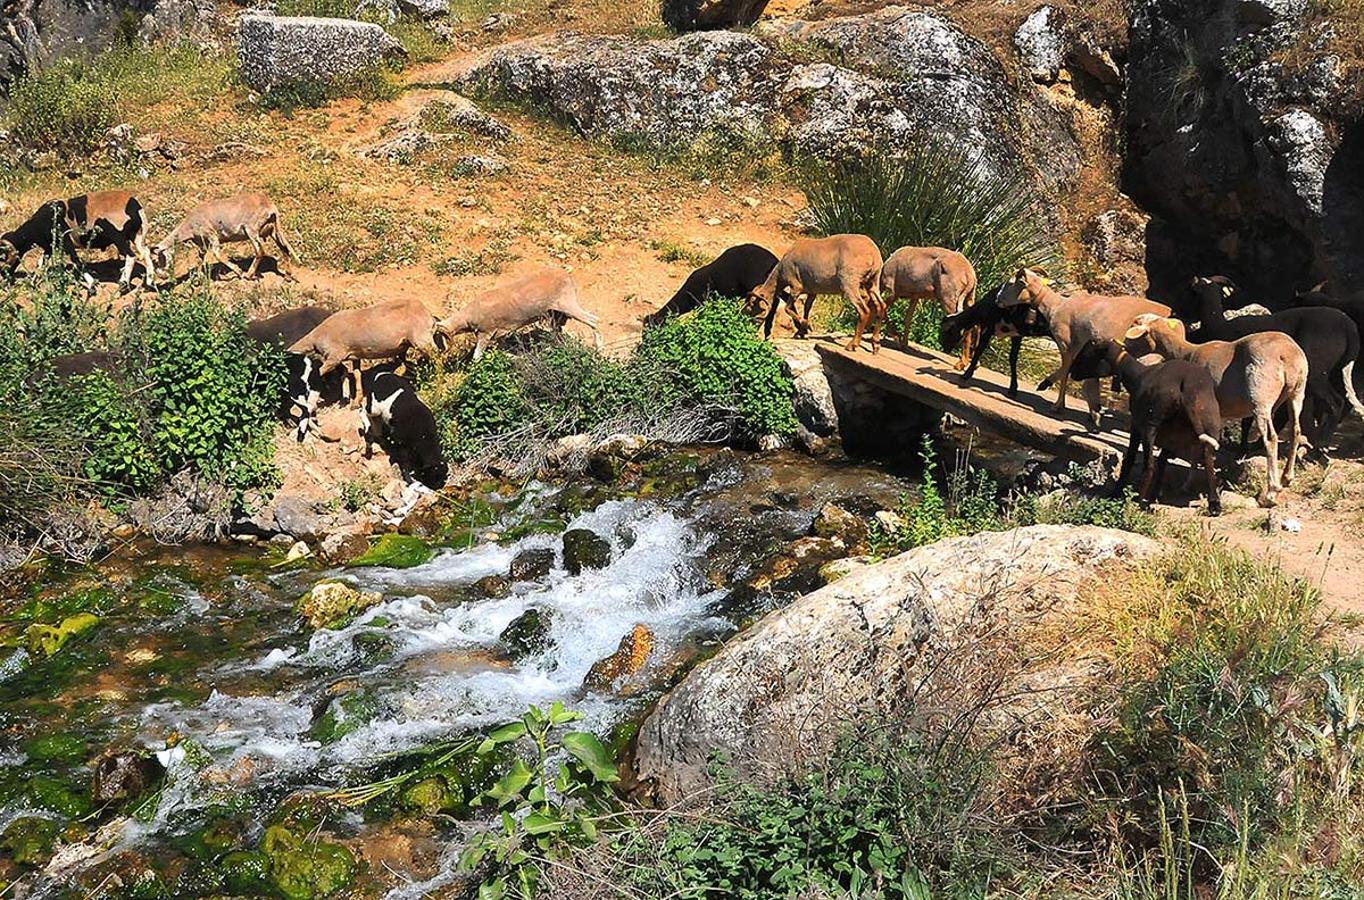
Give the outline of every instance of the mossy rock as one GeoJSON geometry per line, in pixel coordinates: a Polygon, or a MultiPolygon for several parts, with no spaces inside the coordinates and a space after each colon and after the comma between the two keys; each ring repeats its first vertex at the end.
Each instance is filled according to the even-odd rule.
{"type": "Polygon", "coordinates": [[[484,598],[491,599],[500,599],[510,596],[511,590],[511,583],[504,575],[492,574],[480,578],[474,582],[473,589],[484,598]]]}
{"type": "Polygon", "coordinates": [[[356,860],[350,850],[343,845],[315,838],[309,834],[297,835],[284,826],[276,825],[267,829],[261,843],[261,849],[268,861],[270,879],[278,892],[288,900],[314,900],[335,895],[348,886],[353,879],[357,868],[356,860]]]}
{"type": "Polygon", "coordinates": [[[58,733],[35,738],[23,744],[23,751],[30,761],[34,761],[73,764],[83,763],[90,755],[90,743],[83,738],[69,733],[58,733]]]}
{"type": "Polygon", "coordinates": [[[552,548],[529,548],[519,552],[509,565],[508,576],[511,580],[519,582],[526,581],[536,581],[547,576],[553,569],[557,557],[552,548]]]}
{"type": "Polygon", "coordinates": [[[528,656],[546,651],[553,643],[551,638],[553,615],[551,611],[532,608],[527,610],[511,622],[500,635],[499,639],[508,657],[518,661],[528,656]]]}
{"type": "Polygon", "coordinates": [[[385,533],[366,552],[349,563],[353,567],[374,567],[409,568],[424,564],[430,560],[433,554],[431,547],[420,537],[395,533],[385,533]]]}
{"type": "Polygon", "coordinates": [[[611,543],[606,539],[587,529],[578,528],[567,531],[563,536],[563,561],[565,569],[576,576],[586,569],[601,569],[610,564],[612,555],[611,543]]]}
{"type": "Polygon", "coordinates": [[[373,719],[377,711],[377,704],[373,695],[368,690],[358,690],[333,698],[329,703],[325,711],[312,725],[309,732],[311,738],[324,744],[332,744],[348,735],[373,719]]]}
{"type": "Polygon", "coordinates": [[[33,804],[39,808],[64,815],[71,818],[81,818],[93,811],[94,807],[88,796],[84,792],[76,790],[63,780],[48,775],[35,775],[28,781],[27,792],[33,804]]]}
{"type": "Polygon", "coordinates": [[[392,655],[396,649],[396,643],[392,635],[376,628],[358,633],[352,639],[352,646],[357,655],[368,664],[380,661],[392,655]]]}
{"type": "Polygon", "coordinates": [[[342,581],[320,581],[297,601],[296,612],[313,628],[339,629],[344,627],[365,610],[382,602],[382,595],[376,592],[362,592],[342,581]]]}
{"type": "Polygon", "coordinates": [[[50,657],[58,653],[71,639],[96,627],[100,621],[99,617],[90,613],[79,613],[64,619],[58,625],[49,625],[35,624],[28,627],[25,632],[26,641],[30,653],[50,657]]]}
{"type": "Polygon", "coordinates": [[[228,853],[219,861],[218,866],[223,875],[223,886],[229,894],[236,896],[269,896],[274,893],[270,870],[270,861],[264,852],[243,850],[228,853]]]}
{"type": "Polygon", "coordinates": [[[422,780],[404,790],[401,797],[401,803],[405,808],[431,815],[453,808],[458,801],[443,778],[433,776],[422,780]]]}
{"type": "Polygon", "coordinates": [[[0,834],[0,849],[6,850],[13,861],[22,865],[39,866],[51,857],[58,832],[62,829],[60,823],[53,819],[36,816],[28,816],[15,819],[0,834]]]}

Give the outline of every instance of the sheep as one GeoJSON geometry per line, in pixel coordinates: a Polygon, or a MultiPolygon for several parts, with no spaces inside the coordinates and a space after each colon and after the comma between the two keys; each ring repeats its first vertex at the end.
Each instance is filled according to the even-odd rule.
{"type": "MultiPolygon", "coordinates": [[[[342,398],[345,378],[334,377],[345,373],[335,371],[325,380],[317,375],[317,365],[311,357],[285,352],[287,374],[286,389],[280,412],[281,416],[295,425],[297,440],[302,442],[309,428],[314,422],[316,409],[324,401],[334,402],[342,398]]],[[[333,309],[317,306],[305,306],[247,322],[247,336],[258,342],[288,348],[333,315],[333,309]]]]}
{"type": "MultiPolygon", "coordinates": [[[[427,355],[434,355],[443,343],[437,318],[416,299],[403,299],[359,309],[345,310],[332,314],[305,335],[286,348],[286,353],[309,358],[309,363],[298,372],[298,383],[315,384],[314,378],[325,382],[330,374],[346,363],[405,357],[408,350],[415,349],[427,355]]],[[[301,396],[307,400],[305,416],[309,423],[316,425],[317,394],[310,389],[301,396]]],[[[309,426],[300,420],[299,440],[307,432],[309,426]]]]}
{"type": "Polygon", "coordinates": [[[643,318],[644,328],[656,327],[671,317],[683,314],[695,308],[708,296],[733,297],[747,297],[752,290],[763,283],[778,263],[777,257],[767,249],[753,243],[746,243],[727,249],[711,262],[694,270],[674,296],[661,309],[643,318]]]}
{"type": "Polygon", "coordinates": [[[206,269],[214,256],[239,277],[255,278],[264,255],[264,239],[271,238],[282,253],[296,262],[301,261],[284,235],[277,206],[266,195],[258,193],[244,193],[230,197],[206,201],[191,209],[174,229],[154,247],[158,263],[164,267],[172,267],[171,257],[176,247],[184,243],[192,243],[199,249],[202,264],[206,269]],[[254,259],[245,273],[221,251],[221,243],[248,241],[254,250],[254,259]]]}
{"type": "Polygon", "coordinates": [[[1301,411],[1303,407],[1309,365],[1305,354],[1289,336],[1276,332],[1257,333],[1231,341],[1212,341],[1198,345],[1187,341],[1183,324],[1174,319],[1149,313],[1137,316],[1124,336],[1129,352],[1157,352],[1167,358],[1189,360],[1205,367],[1213,378],[1222,419],[1242,419],[1253,415],[1264,441],[1268,465],[1266,487],[1258,501],[1264,506],[1273,506],[1282,487],[1291,483],[1295,475],[1301,411]],[[1273,425],[1274,411],[1284,404],[1289,408],[1287,461],[1281,479],[1278,470],[1278,434],[1273,425]]]}
{"type": "Polygon", "coordinates": [[[1305,403],[1304,428],[1308,442],[1321,451],[1331,439],[1343,418],[1345,402],[1364,419],[1364,412],[1354,387],[1354,368],[1360,349],[1360,332],[1350,317],[1340,310],[1326,307],[1300,307],[1266,315],[1250,315],[1227,319],[1222,302],[1235,296],[1237,289],[1233,282],[1223,277],[1198,278],[1192,280],[1190,291],[1196,304],[1200,326],[1190,339],[1196,343],[1217,340],[1229,341],[1251,334],[1263,332],[1280,332],[1292,338],[1305,353],[1309,366],[1305,403]]]}
{"type": "MultiPolygon", "coordinates": [[[[896,300],[909,299],[909,306],[905,316],[906,323],[912,321],[918,302],[925,299],[936,299],[946,316],[958,315],[975,303],[977,275],[970,261],[961,253],[940,247],[920,247],[906,246],[897,250],[886,259],[880,276],[880,289],[887,305],[893,305],[896,300]]],[[[979,329],[971,328],[965,334],[956,368],[961,371],[967,368],[975,344],[979,338],[979,329]]]]}
{"type": "Polygon", "coordinates": [[[978,330],[980,337],[973,349],[968,365],[962,374],[963,381],[969,381],[973,376],[994,335],[1010,337],[1010,385],[1007,392],[1008,397],[1016,397],[1018,392],[1018,360],[1024,337],[1044,337],[1050,335],[1046,321],[1036,310],[1029,306],[1017,306],[1006,309],[1000,308],[997,301],[1004,287],[1000,286],[985,294],[979,301],[956,314],[944,317],[939,330],[939,339],[944,350],[951,353],[968,330],[978,330]]]}
{"type": "Polygon", "coordinates": [[[872,324],[872,353],[879,352],[881,328],[887,310],[880,293],[880,274],[883,262],[881,253],[875,242],[865,235],[839,234],[827,238],[798,240],[785,254],[763,283],[749,293],[746,309],[749,315],[756,316],[767,306],[763,335],[769,339],[779,300],[783,299],[796,328],[796,338],[804,338],[810,331],[809,314],[817,294],[840,294],[854,306],[859,315],[854,335],[846,349],[854,351],[858,349],[868,324],[872,324]],[[797,312],[796,302],[803,295],[805,299],[802,314],[797,312]]]}
{"type": "Polygon", "coordinates": [[[586,324],[592,332],[595,346],[601,350],[602,340],[598,327],[599,317],[580,306],[576,286],[570,274],[562,269],[546,267],[495,287],[483,293],[440,323],[441,332],[450,337],[464,333],[476,334],[475,361],[481,358],[491,340],[499,334],[510,332],[547,318],[556,332],[561,331],[567,320],[572,319],[586,324]]]}
{"type": "MultiPolygon", "coordinates": [[[[144,267],[145,283],[151,286],[155,281],[154,263],[145,241],[145,217],[142,205],[132,194],[124,191],[101,191],[79,195],[66,200],[52,200],[45,203],[19,227],[0,236],[0,263],[12,278],[26,254],[36,247],[49,256],[55,251],[54,241],[73,264],[80,265],[77,249],[105,249],[111,246],[116,248],[124,262],[119,281],[122,291],[129,288],[134,267],[139,260],[144,267]]],[[[93,292],[96,280],[88,273],[83,273],[83,280],[88,290],[93,292]]]]}
{"type": "Polygon", "coordinates": [[[378,437],[384,440],[390,457],[403,471],[428,488],[437,489],[444,485],[448,474],[448,468],[441,451],[436,420],[430,409],[422,402],[411,381],[384,367],[375,367],[363,373],[361,377],[365,400],[360,415],[360,433],[365,442],[365,457],[371,459],[374,440],[378,437]]]}
{"type": "Polygon", "coordinates": [[[1088,341],[1076,356],[1075,368],[1094,368],[1100,362],[1115,374],[1131,396],[1131,434],[1115,487],[1119,490],[1128,483],[1138,450],[1143,450],[1144,468],[1138,495],[1145,504],[1158,500],[1169,455],[1176,455],[1195,465],[1201,460],[1207,477],[1208,508],[1211,515],[1220,515],[1221,508],[1216,469],[1216,453],[1219,449],[1222,420],[1213,377],[1203,365],[1183,359],[1164,359],[1151,366],[1131,355],[1122,344],[1108,339],[1088,341]],[[1162,449],[1158,464],[1152,465],[1154,448],[1162,449]]]}
{"type": "Polygon", "coordinates": [[[1312,290],[1298,294],[1293,300],[1296,307],[1328,307],[1336,309],[1348,315],[1355,324],[1361,335],[1364,335],[1364,291],[1346,295],[1327,293],[1324,289],[1325,285],[1319,285],[1312,290]]]}
{"type": "MultiPolygon", "coordinates": [[[[1109,296],[1079,292],[1064,296],[1055,290],[1043,269],[1020,268],[999,294],[998,304],[1003,310],[1023,304],[1035,308],[1047,322],[1061,355],[1060,366],[1039,385],[1039,391],[1054,382],[1058,382],[1058,395],[1053,408],[1058,413],[1066,408],[1066,390],[1075,356],[1088,341],[1102,338],[1117,339],[1128,329],[1136,316],[1143,314],[1170,316],[1171,310],[1169,306],[1137,296],[1109,296]]],[[[1092,427],[1097,430],[1101,416],[1100,384],[1096,378],[1086,378],[1083,385],[1092,427]]]]}
{"type": "Polygon", "coordinates": [[[106,351],[87,351],[78,353],[61,355],[52,358],[49,363],[51,370],[59,381],[65,381],[71,378],[90,375],[100,372],[112,372],[117,366],[117,361],[113,354],[106,351]]]}

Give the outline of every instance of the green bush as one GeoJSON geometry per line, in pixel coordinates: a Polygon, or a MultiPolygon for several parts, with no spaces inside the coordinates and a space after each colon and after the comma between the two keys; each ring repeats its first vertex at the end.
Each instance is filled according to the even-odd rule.
{"type": "Polygon", "coordinates": [[[82,441],[84,450],[83,472],[107,494],[115,493],[125,488],[137,492],[149,490],[164,473],[155,453],[144,411],[128,387],[107,373],[100,372],[72,379],[59,390],[51,392],[53,412],[71,425],[82,441]]]}
{"type": "Polygon", "coordinates": [[[665,325],[646,330],[630,364],[660,402],[724,410],[732,432],[750,440],[767,434],[789,435],[797,429],[793,405],[794,385],[784,363],[770,343],[759,338],[756,327],[733,299],[714,299],[702,304],[692,315],[669,320],[665,325]]]}
{"type": "MultiPolygon", "coordinates": [[[[962,252],[972,262],[978,277],[978,294],[1002,283],[1022,264],[1041,266],[1057,274],[1063,263],[1034,185],[1022,174],[995,172],[982,161],[929,137],[911,142],[910,151],[884,152],[831,165],[807,165],[805,190],[817,229],[821,234],[858,233],[869,235],[886,256],[903,246],[942,246],[962,252]]],[[[914,320],[905,331],[903,308],[891,311],[891,324],[912,340],[936,347],[941,311],[934,304],[920,303],[914,320]]]]}
{"type": "Polygon", "coordinates": [[[439,409],[446,421],[453,420],[453,428],[448,424],[444,430],[451,431],[449,447],[459,458],[474,455],[484,441],[514,431],[525,424],[529,415],[530,407],[525,398],[513,357],[494,348],[472,365],[446,405],[439,409]]]}
{"type": "Polygon", "coordinates": [[[141,373],[148,385],[147,394],[154,425],[154,444],[160,465],[167,473],[188,469],[204,473],[239,491],[273,483],[276,476],[272,461],[271,426],[287,377],[281,350],[252,340],[247,334],[244,313],[228,309],[206,292],[182,297],[165,297],[134,324],[141,357],[141,373]]]}
{"type": "Polygon", "coordinates": [[[567,339],[552,343],[542,351],[519,358],[517,367],[526,397],[533,408],[533,417],[554,436],[583,432],[643,410],[649,402],[649,391],[634,369],[625,364],[602,355],[576,340],[567,339]]]}
{"type": "Polygon", "coordinates": [[[87,155],[97,148],[105,132],[115,123],[114,91],[89,62],[77,59],[66,59],[17,81],[12,87],[7,117],[16,140],[23,146],[36,151],[55,153],[67,158],[87,155]]]}

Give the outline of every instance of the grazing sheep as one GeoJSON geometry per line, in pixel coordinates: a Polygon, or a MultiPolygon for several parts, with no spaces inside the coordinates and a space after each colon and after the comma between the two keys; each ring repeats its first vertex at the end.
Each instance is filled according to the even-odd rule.
{"type": "Polygon", "coordinates": [[[335,310],[320,306],[306,306],[286,310],[271,316],[249,321],[246,330],[249,337],[261,343],[273,343],[287,349],[312,331],[333,315],[335,310]]]}
{"type": "Polygon", "coordinates": [[[1210,340],[1231,341],[1254,333],[1279,332],[1291,337],[1304,352],[1309,366],[1304,409],[1304,430],[1309,443],[1322,452],[1335,433],[1344,416],[1346,403],[1364,419],[1364,412],[1354,387],[1354,369],[1360,350],[1360,336],[1357,326],[1345,312],[1327,307],[1300,307],[1266,315],[1250,315],[1227,319],[1223,302],[1236,296],[1237,288],[1228,278],[1194,278],[1189,289],[1196,303],[1200,327],[1192,336],[1193,343],[1203,343],[1210,340]]]}
{"type": "MultiPolygon", "coordinates": [[[[893,305],[896,300],[909,299],[909,306],[905,318],[906,323],[912,321],[918,302],[927,299],[936,299],[946,316],[958,315],[975,303],[977,275],[970,261],[961,253],[944,248],[906,246],[897,250],[885,260],[880,279],[881,291],[887,305],[893,305]]],[[[979,336],[979,329],[971,328],[966,331],[956,369],[966,369],[979,336]]]]}
{"type": "Polygon", "coordinates": [[[1275,332],[1252,334],[1234,341],[1214,341],[1195,345],[1186,340],[1183,323],[1157,314],[1138,315],[1124,336],[1129,352],[1157,352],[1166,358],[1187,360],[1203,366],[1213,378],[1220,411],[1224,420],[1254,417],[1264,441],[1268,465],[1266,488],[1259,499],[1263,506],[1273,506],[1283,485],[1290,484],[1295,474],[1300,423],[1308,372],[1308,362],[1301,348],[1287,335],[1275,332]],[[1278,434],[1273,425],[1274,411],[1286,404],[1289,411],[1288,457],[1281,479],[1278,470],[1278,434]]]}
{"type": "Polygon", "coordinates": [[[881,328],[887,310],[879,289],[882,256],[875,242],[865,235],[841,234],[825,238],[798,240],[779,261],[763,284],[753,289],[748,296],[747,313],[756,316],[766,307],[764,336],[770,338],[778,302],[783,300],[795,325],[797,338],[804,338],[810,331],[809,316],[815,297],[820,294],[840,294],[854,306],[859,315],[854,336],[847,346],[850,351],[858,349],[867,326],[872,325],[872,353],[879,352],[881,328]],[[804,297],[803,314],[797,311],[797,299],[804,297]]]}
{"type": "Polygon", "coordinates": [[[256,277],[264,254],[264,239],[272,239],[280,251],[296,262],[300,260],[283,234],[278,208],[266,195],[258,193],[243,193],[231,197],[206,201],[191,209],[171,233],[161,240],[154,248],[159,264],[169,268],[171,255],[179,244],[192,243],[200,250],[202,265],[207,268],[214,256],[239,277],[256,277]],[[254,250],[253,261],[245,273],[221,251],[221,243],[248,241],[254,250]]]}
{"type": "MultiPolygon", "coordinates": [[[[1132,296],[1108,296],[1079,292],[1064,296],[1055,290],[1045,272],[1039,269],[1021,268],[1005,286],[997,303],[1003,309],[1021,305],[1031,306],[1044,317],[1060,352],[1061,364],[1038,388],[1058,381],[1058,395],[1054,407],[1058,413],[1066,408],[1066,390],[1075,356],[1090,339],[1119,339],[1139,314],[1169,316],[1171,307],[1144,298],[1132,296]]],[[[1098,429],[1101,413],[1100,385],[1097,378],[1085,378],[1083,387],[1093,429],[1098,429]]]]}
{"type": "Polygon", "coordinates": [[[694,270],[674,296],[660,309],[644,318],[643,323],[645,328],[658,326],[669,318],[683,314],[693,309],[709,296],[746,298],[754,288],[762,284],[778,263],[777,257],[767,249],[752,243],[746,243],[727,249],[711,262],[694,270]]]}
{"type": "Polygon", "coordinates": [[[1150,366],[1132,356],[1122,344],[1106,339],[1089,341],[1077,354],[1075,367],[1092,367],[1101,361],[1119,378],[1131,397],[1131,427],[1129,443],[1120,469],[1116,486],[1119,490],[1128,483],[1138,450],[1143,450],[1144,468],[1138,495],[1145,504],[1158,500],[1169,455],[1176,455],[1195,465],[1201,461],[1206,472],[1209,513],[1216,516],[1222,512],[1215,464],[1222,424],[1214,379],[1202,364],[1180,359],[1164,359],[1150,366]],[[1162,451],[1158,462],[1153,466],[1152,459],[1156,446],[1162,451]]]}
{"type": "MultiPolygon", "coordinates": [[[[317,374],[318,364],[308,356],[286,352],[287,381],[280,416],[295,425],[297,438],[301,442],[311,426],[315,424],[315,414],[321,402],[338,402],[344,394],[345,372],[337,370],[324,379],[317,374]]],[[[288,348],[321,324],[334,313],[331,309],[318,306],[305,306],[247,322],[247,336],[258,342],[288,348]]]]}
{"type": "Polygon", "coordinates": [[[437,424],[432,413],[419,397],[411,381],[383,367],[376,367],[362,373],[361,380],[365,400],[360,416],[360,433],[365,441],[365,456],[370,459],[375,438],[383,440],[390,458],[406,473],[428,488],[437,489],[444,485],[449,470],[441,452],[437,424]]]}
{"type": "Polygon", "coordinates": [[[602,341],[598,327],[599,318],[578,303],[576,286],[570,274],[562,269],[547,267],[495,287],[483,293],[440,323],[439,328],[447,337],[469,332],[477,336],[474,360],[480,359],[493,337],[548,319],[556,332],[561,331],[567,320],[572,319],[586,324],[592,332],[595,346],[600,350],[602,341]]]}
{"type": "MultiPolygon", "coordinates": [[[[54,240],[74,265],[80,265],[77,249],[100,250],[115,247],[124,262],[119,281],[120,288],[125,290],[130,286],[133,268],[139,260],[144,268],[146,285],[153,285],[155,280],[154,264],[145,240],[145,218],[141,203],[131,194],[124,191],[100,191],[76,196],[64,201],[52,200],[45,203],[19,227],[0,236],[0,263],[12,278],[26,254],[36,247],[49,256],[55,251],[54,240]]],[[[95,280],[88,272],[82,276],[88,290],[94,291],[95,280]]]]}
{"type": "Polygon", "coordinates": [[[88,351],[80,353],[67,354],[51,358],[49,364],[54,374],[60,382],[75,377],[89,375],[99,372],[111,372],[117,367],[117,361],[113,354],[105,351],[88,351]]]}
{"type": "Polygon", "coordinates": [[[980,336],[972,351],[969,362],[962,375],[964,381],[969,381],[973,376],[994,335],[1010,337],[1010,385],[1007,392],[1009,397],[1016,397],[1018,390],[1018,361],[1024,337],[1045,337],[1051,335],[1047,323],[1037,310],[1029,306],[1016,306],[1006,309],[1000,307],[997,302],[1004,286],[1000,286],[983,295],[979,301],[956,314],[944,318],[940,326],[939,335],[941,345],[946,352],[952,352],[968,330],[977,330],[980,336]]]}

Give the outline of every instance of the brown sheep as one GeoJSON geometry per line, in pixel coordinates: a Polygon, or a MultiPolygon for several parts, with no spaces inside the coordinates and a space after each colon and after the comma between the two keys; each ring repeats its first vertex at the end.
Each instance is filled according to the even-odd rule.
{"type": "Polygon", "coordinates": [[[159,262],[166,267],[170,255],[180,243],[194,243],[200,251],[202,264],[207,268],[214,256],[239,277],[256,277],[264,254],[264,240],[271,239],[283,254],[298,262],[298,258],[283,233],[278,208],[266,195],[258,193],[243,193],[231,197],[206,201],[191,209],[172,232],[154,247],[159,262]],[[254,250],[253,262],[245,273],[221,251],[221,243],[248,241],[254,250]]]}
{"type": "Polygon", "coordinates": [[[600,349],[602,345],[597,316],[583,308],[578,301],[576,286],[570,274],[562,269],[546,267],[488,290],[441,322],[440,329],[447,337],[472,332],[477,338],[474,359],[480,359],[489,343],[496,335],[510,332],[548,318],[554,330],[559,331],[569,318],[586,324],[593,334],[595,346],[600,349]]]}
{"type": "MultiPolygon", "coordinates": [[[[885,262],[881,272],[880,289],[888,306],[901,298],[909,301],[905,322],[911,322],[919,301],[931,298],[939,303],[945,316],[956,315],[975,303],[977,275],[970,261],[961,253],[940,247],[920,247],[906,246],[895,251],[885,262]]],[[[961,354],[956,366],[956,370],[964,370],[970,361],[975,344],[979,336],[979,328],[970,328],[963,336],[961,354]]]]}
{"type": "Polygon", "coordinates": [[[840,294],[852,304],[859,314],[854,336],[847,346],[849,350],[857,350],[868,324],[872,325],[872,353],[879,352],[881,328],[887,310],[880,293],[879,282],[883,260],[879,249],[871,237],[855,234],[841,234],[825,238],[798,240],[780,260],[765,282],[750,293],[746,309],[750,315],[757,315],[767,306],[763,335],[770,338],[779,300],[783,300],[795,325],[797,338],[804,338],[810,331],[809,314],[815,298],[819,294],[840,294]],[[797,311],[797,299],[804,296],[803,313],[797,311]]]}

